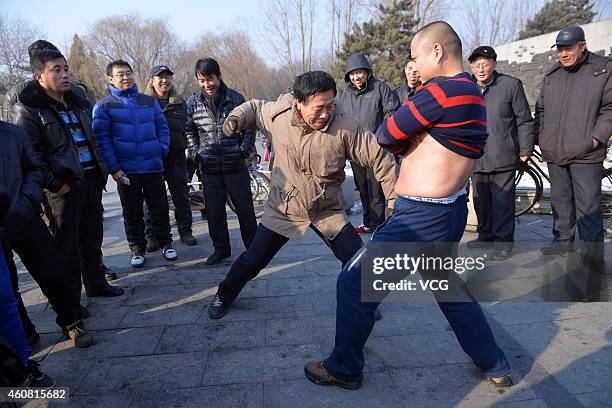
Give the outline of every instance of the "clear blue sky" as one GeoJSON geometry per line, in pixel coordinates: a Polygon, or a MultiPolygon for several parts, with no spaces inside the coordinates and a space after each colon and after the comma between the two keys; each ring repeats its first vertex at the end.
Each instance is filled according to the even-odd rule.
{"type": "Polygon", "coordinates": [[[93,0],[0,0],[0,14],[11,16],[21,16],[40,29],[47,39],[62,48],[71,43],[74,33],[85,34],[94,22],[102,18],[113,15],[135,12],[144,18],[162,18],[167,20],[173,32],[186,41],[191,42],[208,32],[215,32],[230,28],[250,29],[246,24],[251,20],[255,20],[258,10],[259,0],[233,0],[229,1],[209,0],[200,1],[192,0],[111,0],[107,1],[93,0]],[[241,26],[235,26],[239,21],[241,26]]]}

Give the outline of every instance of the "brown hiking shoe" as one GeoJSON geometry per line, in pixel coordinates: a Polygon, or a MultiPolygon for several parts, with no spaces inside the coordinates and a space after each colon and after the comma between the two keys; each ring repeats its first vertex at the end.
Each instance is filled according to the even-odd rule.
{"type": "Polygon", "coordinates": [[[488,381],[495,385],[496,387],[501,388],[511,387],[514,385],[513,382],[511,374],[508,374],[502,377],[487,377],[488,381]]]}
{"type": "Polygon", "coordinates": [[[325,386],[336,386],[347,389],[353,390],[358,389],[361,385],[361,381],[344,381],[337,378],[330,374],[324,366],[322,361],[311,361],[306,364],[304,368],[304,373],[309,380],[318,385],[325,386]]]}
{"type": "Polygon", "coordinates": [[[93,336],[89,333],[85,327],[84,323],[81,320],[71,325],[65,327],[64,331],[64,335],[73,341],[74,346],[80,348],[87,348],[95,343],[93,336]]]}

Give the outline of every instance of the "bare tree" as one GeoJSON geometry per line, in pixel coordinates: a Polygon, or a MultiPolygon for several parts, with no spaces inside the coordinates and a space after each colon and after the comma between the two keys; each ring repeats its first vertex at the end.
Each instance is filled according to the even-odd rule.
{"type": "Polygon", "coordinates": [[[315,16],[315,0],[272,0],[260,2],[262,11],[263,21],[260,27],[260,33],[265,40],[277,66],[285,66],[293,76],[311,69],[313,59],[315,34],[314,30],[315,16]]]}
{"type": "Polygon", "coordinates": [[[445,0],[413,0],[414,14],[415,19],[418,21],[416,29],[418,29],[433,21],[442,20],[446,17],[448,8],[447,1],[445,0]]]}
{"type": "Polygon", "coordinates": [[[469,0],[463,9],[464,18],[466,26],[465,31],[466,46],[464,51],[468,52],[480,45],[489,45],[493,46],[503,44],[514,40],[515,39],[527,20],[533,13],[533,4],[520,0],[469,0]]]}
{"type": "Polygon", "coordinates": [[[28,21],[18,17],[11,18],[0,15],[0,91],[9,89],[13,86],[31,77],[31,71],[29,65],[29,58],[27,50],[28,46],[34,41],[40,37],[40,31],[28,21]]]}
{"type": "Polygon", "coordinates": [[[134,13],[127,15],[107,17],[95,23],[89,31],[85,41],[89,49],[92,49],[99,58],[101,70],[105,64],[115,59],[124,59],[132,66],[139,87],[144,88],[148,80],[150,69],[155,65],[162,63],[168,64],[179,55],[181,48],[176,37],[170,30],[166,22],[161,19],[143,19],[134,13]]]}

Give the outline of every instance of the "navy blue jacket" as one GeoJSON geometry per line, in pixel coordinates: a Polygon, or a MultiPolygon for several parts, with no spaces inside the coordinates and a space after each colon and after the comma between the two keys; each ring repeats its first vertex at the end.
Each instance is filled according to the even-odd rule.
{"type": "Polygon", "coordinates": [[[94,107],[93,114],[93,129],[97,137],[101,152],[111,174],[121,170],[127,174],[142,174],[163,172],[163,158],[168,154],[170,137],[167,122],[158,103],[153,97],[139,93],[136,85],[129,89],[122,91],[109,84],[111,94],[98,101],[94,107]]]}

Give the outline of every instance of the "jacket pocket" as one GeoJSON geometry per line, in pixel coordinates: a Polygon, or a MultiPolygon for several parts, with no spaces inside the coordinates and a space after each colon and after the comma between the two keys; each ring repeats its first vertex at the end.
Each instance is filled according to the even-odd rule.
{"type": "Polygon", "coordinates": [[[565,126],[563,134],[563,149],[569,158],[578,158],[587,154],[593,150],[592,145],[592,138],[590,132],[586,132],[586,126],[582,125],[570,125],[565,126]]]}

